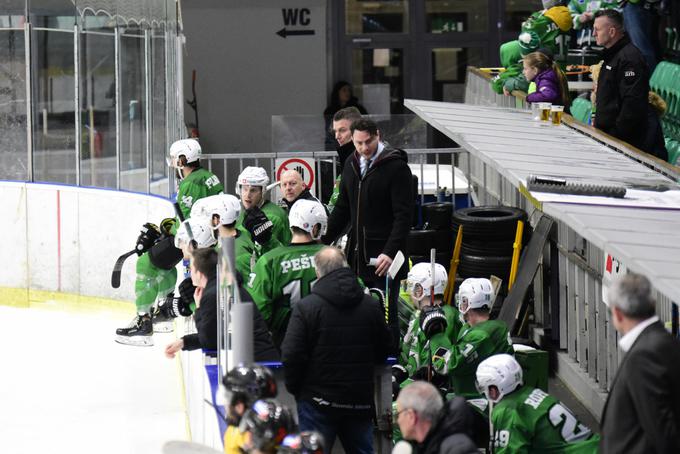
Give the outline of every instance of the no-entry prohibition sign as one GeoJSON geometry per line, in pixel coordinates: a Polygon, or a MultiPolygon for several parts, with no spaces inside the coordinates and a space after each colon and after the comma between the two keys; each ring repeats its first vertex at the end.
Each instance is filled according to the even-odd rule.
{"type": "Polygon", "coordinates": [[[283,159],[277,159],[276,166],[276,181],[280,181],[281,175],[284,172],[288,170],[297,170],[301,175],[306,187],[309,188],[312,193],[314,192],[314,181],[315,177],[314,172],[314,160],[299,158],[285,158],[283,159]]]}

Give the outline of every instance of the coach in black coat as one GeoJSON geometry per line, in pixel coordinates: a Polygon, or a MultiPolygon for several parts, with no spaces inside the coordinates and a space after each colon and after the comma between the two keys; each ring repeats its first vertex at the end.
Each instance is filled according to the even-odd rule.
{"type": "MultiPolygon", "coordinates": [[[[390,264],[399,250],[405,253],[408,234],[411,226],[415,200],[412,191],[412,175],[407,162],[407,154],[402,150],[393,148],[381,142],[377,125],[371,120],[364,119],[353,122],[351,127],[353,140],[356,150],[348,159],[343,168],[339,197],[329,219],[327,233],[324,238],[324,242],[328,243],[334,240],[349,223],[351,229],[346,249],[349,265],[368,286],[372,286],[375,281],[383,281],[390,264]],[[368,265],[371,258],[378,258],[377,266],[368,265]]],[[[398,279],[405,277],[406,267],[404,265],[398,279]]]]}
{"type": "Polygon", "coordinates": [[[601,423],[602,435],[600,449],[601,453],[680,453],[680,343],[669,334],[654,314],[655,303],[651,295],[651,285],[643,275],[628,274],[613,284],[609,294],[613,325],[621,335],[619,345],[625,353],[611,388],[603,413],[601,423]]]}

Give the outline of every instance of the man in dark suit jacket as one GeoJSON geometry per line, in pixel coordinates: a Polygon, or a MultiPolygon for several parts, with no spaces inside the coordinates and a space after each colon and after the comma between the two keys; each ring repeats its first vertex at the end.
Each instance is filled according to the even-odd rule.
{"type": "Polygon", "coordinates": [[[601,453],[665,453],[680,452],[680,343],[667,332],[655,314],[655,302],[651,294],[651,284],[643,275],[629,274],[614,283],[609,292],[609,304],[613,325],[621,335],[619,346],[625,353],[611,388],[603,413],[601,422],[602,434],[600,449],[601,453]]]}

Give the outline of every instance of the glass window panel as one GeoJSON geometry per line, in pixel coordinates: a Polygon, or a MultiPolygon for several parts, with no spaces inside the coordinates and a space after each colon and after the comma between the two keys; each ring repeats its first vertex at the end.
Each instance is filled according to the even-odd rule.
{"type": "Polygon", "coordinates": [[[488,21],[488,2],[479,0],[426,0],[426,21],[427,31],[433,33],[466,32],[486,32],[488,21]]]}
{"type": "Polygon", "coordinates": [[[436,48],[432,50],[432,86],[433,100],[449,102],[463,102],[465,87],[466,73],[468,65],[479,67],[484,65],[484,52],[482,48],[436,48]]]}
{"type": "Polygon", "coordinates": [[[33,133],[34,155],[33,165],[35,181],[44,181],[77,184],[76,171],[75,116],[74,112],[75,92],[73,40],[73,33],[56,31],[36,30],[33,35],[34,39],[32,44],[34,92],[33,133]]]}
{"type": "Polygon", "coordinates": [[[519,32],[521,29],[521,24],[533,13],[543,9],[541,0],[506,0],[505,5],[505,13],[503,14],[504,22],[504,27],[506,31],[514,31],[519,32]]]}
{"type": "Polygon", "coordinates": [[[115,44],[113,30],[100,28],[98,32],[85,32],[81,34],[80,89],[81,116],[81,185],[88,186],[115,188],[117,183],[116,150],[115,44]]]}
{"type": "Polygon", "coordinates": [[[75,22],[75,8],[72,0],[30,0],[29,5],[29,16],[31,23],[34,28],[45,28],[73,30],[75,22]]]}
{"type": "Polygon", "coordinates": [[[26,92],[25,40],[23,31],[5,30],[0,30],[0,94],[0,148],[0,156],[3,164],[0,168],[0,179],[15,180],[27,180],[29,175],[28,166],[26,92]]]}
{"type": "Polygon", "coordinates": [[[345,21],[347,34],[403,33],[408,33],[408,8],[409,4],[408,0],[365,1],[361,0],[345,0],[345,21]]]}
{"type": "Polygon", "coordinates": [[[122,110],[120,130],[121,150],[120,168],[121,174],[121,189],[145,192],[147,187],[146,161],[146,136],[145,47],[142,29],[128,29],[121,36],[120,52],[121,66],[120,79],[121,87],[121,106],[122,110]]]}
{"type": "Polygon", "coordinates": [[[154,30],[151,49],[152,53],[152,81],[153,85],[152,124],[152,158],[150,174],[151,174],[151,192],[163,195],[167,195],[167,174],[168,168],[165,159],[168,147],[166,143],[166,87],[165,64],[165,38],[163,29],[154,30]]]}
{"type": "Polygon", "coordinates": [[[25,0],[0,0],[0,28],[23,28],[25,20],[25,0]]]}
{"type": "Polygon", "coordinates": [[[399,49],[352,49],[352,82],[355,96],[359,97],[359,102],[366,108],[369,114],[398,114],[403,113],[403,51],[399,49]]]}

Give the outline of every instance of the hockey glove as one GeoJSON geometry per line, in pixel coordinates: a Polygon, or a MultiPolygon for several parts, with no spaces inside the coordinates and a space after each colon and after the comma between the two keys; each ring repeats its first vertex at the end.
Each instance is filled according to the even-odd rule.
{"type": "Polygon", "coordinates": [[[161,236],[161,233],[159,229],[155,224],[151,223],[144,224],[139,236],[138,236],[135,248],[137,255],[140,256],[151,248],[161,236]]]}
{"type": "Polygon", "coordinates": [[[401,385],[408,377],[408,372],[402,365],[396,364],[391,367],[392,373],[392,378],[391,382],[392,386],[392,395],[393,401],[397,399],[400,391],[401,385]]]}
{"type": "Polygon", "coordinates": [[[182,303],[188,307],[190,304],[194,303],[194,295],[196,287],[192,284],[191,277],[188,277],[179,284],[178,289],[182,303]]]}
{"type": "Polygon", "coordinates": [[[253,241],[261,245],[265,244],[272,238],[273,224],[261,209],[255,207],[245,211],[246,213],[243,223],[244,226],[251,235],[253,241]]]}
{"type": "Polygon", "coordinates": [[[444,332],[447,327],[446,315],[442,309],[438,307],[427,307],[421,310],[420,319],[420,325],[421,331],[425,334],[426,338],[430,339],[436,334],[444,332]]]}

